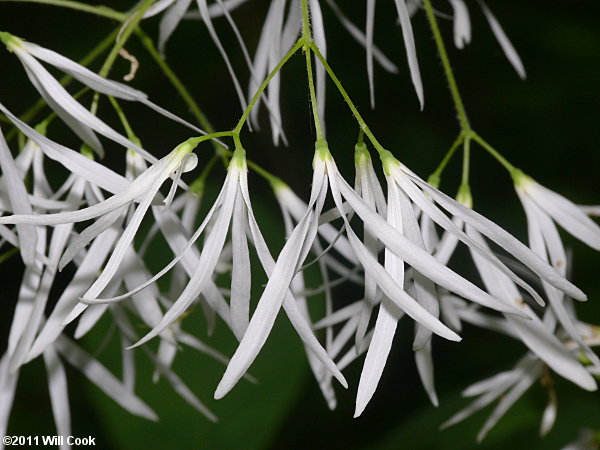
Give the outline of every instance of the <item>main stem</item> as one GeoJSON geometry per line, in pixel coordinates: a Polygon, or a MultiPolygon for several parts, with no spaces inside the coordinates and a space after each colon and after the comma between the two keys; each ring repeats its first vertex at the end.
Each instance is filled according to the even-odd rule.
{"type": "Polygon", "coordinates": [[[431,0],[424,0],[424,4],[426,12],[432,31],[433,35],[442,64],[449,87],[463,132],[468,133],[471,129],[470,124],[464,106],[450,63],[444,42],[431,4],[431,0]]]}
{"type": "Polygon", "coordinates": [[[310,27],[308,0],[302,0],[301,4],[302,14],[302,31],[303,51],[305,52],[307,75],[309,87],[310,98],[316,133],[317,140],[323,140],[323,135],[322,128],[318,108],[314,83],[314,78],[312,68],[311,47],[313,43],[310,27]]]}

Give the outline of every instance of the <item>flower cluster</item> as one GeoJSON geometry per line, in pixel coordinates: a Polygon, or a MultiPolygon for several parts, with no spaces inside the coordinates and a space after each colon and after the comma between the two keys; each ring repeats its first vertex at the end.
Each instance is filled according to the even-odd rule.
{"type": "MultiPolygon", "coordinates": [[[[473,209],[470,191],[462,190],[456,201],[425,181],[374,141],[380,164],[375,164],[363,137],[364,125],[354,150],[355,174],[353,185],[342,175],[319,128],[313,154],[310,193],[306,201],[281,179],[266,173],[248,160],[238,132],[207,133],[150,101],[146,93],[100,76],[60,54],[6,33],[0,33],[1,42],[17,57],[41,98],[83,143],[77,152],[46,137],[49,121],[32,128],[0,103],[0,111],[27,141],[18,154],[0,130],[0,245],[3,251],[19,253],[25,268],[5,352],[0,361],[0,434],[5,434],[21,367],[41,356],[44,360],[58,434],[71,435],[65,362],[75,367],[130,413],[156,421],[157,415],[136,395],[134,352],[143,351],[155,369],[155,378],[164,377],[181,397],[209,419],[217,418],[180,379],[172,367],[182,344],[207,354],[227,366],[213,396],[220,400],[243,378],[254,381],[248,371],[263,347],[282,309],[305,347],[308,363],[330,409],[336,406],[335,378],[344,388],[349,387],[342,370],[364,354],[356,401],[355,417],[363,414],[378,386],[400,322],[414,324],[412,346],[418,374],[429,400],[437,406],[433,341],[440,339],[460,342],[463,324],[475,325],[519,340],[527,353],[509,370],[468,387],[464,395],[479,398],[444,424],[453,425],[499,398],[499,403],[479,434],[481,440],[513,403],[539,379],[549,390],[549,402],[542,419],[542,434],[551,428],[558,411],[551,380],[554,373],[589,391],[597,390],[600,360],[591,348],[600,344],[600,329],[576,318],[573,302],[588,299],[568,278],[568,255],[556,225],[594,249],[600,251],[600,227],[590,218],[598,209],[580,207],[517,170],[512,172],[518,197],[524,207],[528,228],[528,246],[473,209]],[[198,133],[158,159],[129,131],[125,137],[86,108],[55,79],[44,63],[66,73],[90,89],[115,99],[136,102],[198,133]],[[253,190],[248,181],[249,166],[266,176],[281,211],[286,240],[278,254],[268,245],[252,206],[253,190]],[[122,342],[124,367],[122,379],[116,376],[77,343],[104,318],[109,316],[122,342]],[[197,170],[196,146],[212,140],[226,163],[223,185],[209,206],[202,190],[203,175],[188,186],[181,175],[197,170]],[[185,331],[185,317],[199,306],[210,333],[218,322],[224,324],[239,343],[230,359],[185,331]],[[125,169],[122,174],[96,160],[105,154],[99,134],[122,147],[125,169]],[[471,281],[448,264],[460,242],[465,245],[479,277],[471,281]],[[146,249],[157,239],[164,240],[171,252],[170,261],[156,274],[150,268],[146,249]],[[44,172],[47,158],[64,167],[69,177],[56,189],[44,172]],[[333,298],[333,288],[344,283],[356,286],[361,300],[344,303],[333,298]],[[74,274],[52,302],[59,272],[70,265],[74,274]],[[309,298],[323,293],[325,315],[312,316],[309,298]],[[318,267],[321,284],[308,290],[306,276],[312,266],[318,267]],[[148,332],[140,336],[133,322],[142,322],[148,332]],[[232,137],[232,151],[216,139],[232,137]],[[141,225],[146,217],[151,224],[150,230],[141,225]]],[[[198,0],[198,13],[226,61],[246,116],[257,126],[260,101],[269,109],[273,141],[285,140],[279,107],[279,81],[274,70],[291,46],[324,58],[326,45],[319,1],[310,0],[314,41],[307,40],[299,8],[285,9],[285,2],[271,1],[251,69],[248,96],[243,92],[211,21],[222,14],[237,31],[229,13],[245,0],[220,0],[213,4],[198,0]]],[[[374,1],[367,1],[365,33],[348,20],[333,0],[326,2],[349,33],[365,47],[373,103],[373,59],[390,71],[398,70],[373,43],[374,1]]],[[[138,20],[162,13],[158,47],[162,51],[191,4],[191,0],[161,0],[148,7],[138,20]]],[[[414,86],[422,106],[424,96],[409,17],[419,10],[420,2],[395,1],[414,86]]],[[[470,41],[469,15],[463,0],[452,0],[455,44],[460,48],[470,41]]],[[[519,58],[489,9],[480,2],[491,28],[519,75],[525,75],[519,58]]],[[[316,70],[315,117],[324,112],[326,63],[316,70]]]]}

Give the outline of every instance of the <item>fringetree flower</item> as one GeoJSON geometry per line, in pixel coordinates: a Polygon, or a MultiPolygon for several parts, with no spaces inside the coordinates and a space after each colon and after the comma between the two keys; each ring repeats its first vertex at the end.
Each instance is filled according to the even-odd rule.
{"type": "MultiPolygon", "coordinates": [[[[574,204],[562,196],[545,188],[519,171],[515,177],[516,189],[525,211],[527,217],[529,244],[533,251],[552,264],[561,274],[565,275],[567,266],[567,254],[554,222],[558,224],[572,235],[596,250],[600,250],[600,227],[589,218],[574,204]]],[[[600,367],[600,360],[597,356],[582,340],[565,307],[563,293],[544,282],[544,289],[551,306],[558,319],[565,330],[579,345],[596,366],[600,367]]]]}
{"type": "Polygon", "coordinates": [[[103,148],[94,131],[99,133],[127,148],[133,148],[152,162],[156,161],[153,156],[117,132],[85,108],[70,95],[66,90],[43,66],[38,59],[52,65],[70,75],[95,91],[121,99],[140,102],[167,117],[179,122],[200,133],[205,134],[200,129],[149,101],[146,94],[123,84],[103,78],[88,69],[65,57],[53,51],[25,41],[5,32],[0,32],[0,39],[20,60],[31,82],[48,104],[65,123],[86,143],[102,156],[103,148]]]}

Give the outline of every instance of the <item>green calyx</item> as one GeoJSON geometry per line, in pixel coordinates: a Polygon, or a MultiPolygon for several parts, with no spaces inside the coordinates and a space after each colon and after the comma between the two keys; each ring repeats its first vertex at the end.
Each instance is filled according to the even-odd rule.
{"type": "Polygon", "coordinates": [[[236,146],[231,158],[230,164],[235,164],[240,168],[246,168],[246,152],[244,148],[238,145],[239,146],[236,146]]]}
{"type": "Polygon", "coordinates": [[[329,150],[327,141],[324,139],[318,139],[315,143],[315,157],[317,157],[324,161],[332,159],[332,158],[331,154],[329,150]]]}
{"type": "Polygon", "coordinates": [[[91,160],[94,160],[94,152],[92,148],[87,144],[82,144],[82,146],[80,148],[80,153],[87,158],[91,160]]]}
{"type": "Polygon", "coordinates": [[[437,173],[433,173],[435,174],[430,175],[427,181],[431,186],[437,189],[438,189],[441,182],[441,177],[437,173]]]}
{"type": "Polygon", "coordinates": [[[472,208],[473,204],[473,200],[470,187],[469,185],[461,185],[459,188],[456,198],[457,201],[465,206],[469,207],[467,208],[472,208]]]}
{"type": "Polygon", "coordinates": [[[514,183],[517,187],[523,187],[530,182],[534,180],[519,169],[515,169],[510,172],[510,173],[513,179],[514,183]]]}
{"type": "Polygon", "coordinates": [[[0,32],[0,40],[7,48],[10,52],[15,46],[19,46],[22,39],[15,36],[7,32],[0,32]]]}
{"type": "Polygon", "coordinates": [[[178,156],[182,158],[186,155],[190,153],[195,149],[198,144],[198,143],[195,138],[190,138],[176,147],[174,153],[178,155],[178,156]]]}
{"type": "Polygon", "coordinates": [[[380,152],[380,159],[382,163],[383,168],[386,175],[391,175],[392,169],[400,166],[401,164],[393,155],[390,151],[386,150],[380,152]]]}
{"type": "Polygon", "coordinates": [[[371,157],[366,145],[364,142],[360,142],[355,145],[355,165],[358,166],[362,164],[368,163],[371,161],[371,157]]]}
{"type": "Polygon", "coordinates": [[[48,124],[48,121],[43,121],[36,125],[34,129],[39,133],[44,136],[46,136],[48,124]]]}

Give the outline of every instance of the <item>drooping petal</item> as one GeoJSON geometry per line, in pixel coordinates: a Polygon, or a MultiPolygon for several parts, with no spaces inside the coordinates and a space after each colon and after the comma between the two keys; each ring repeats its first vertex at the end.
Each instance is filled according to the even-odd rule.
{"type": "Polygon", "coordinates": [[[466,45],[470,43],[471,37],[471,25],[468,10],[463,0],[449,0],[453,8],[454,15],[453,19],[454,39],[455,46],[461,50],[466,45]]]}
{"type": "Polygon", "coordinates": [[[500,24],[496,18],[486,5],[483,0],[479,0],[480,5],[496,38],[507,58],[515,70],[522,79],[526,79],[526,73],[522,62],[517,52],[506,35],[500,24]]]}
{"type": "Polygon", "coordinates": [[[48,384],[52,408],[57,434],[63,436],[65,443],[60,447],[65,448],[70,448],[64,437],[71,435],[71,417],[69,403],[67,378],[64,367],[54,348],[50,345],[44,352],[44,359],[48,380],[48,384]]]}
{"type": "Polygon", "coordinates": [[[131,392],[111,373],[100,363],[66,336],[62,335],[56,341],[56,348],[62,357],[87,377],[91,381],[102,390],[117,403],[130,413],[154,421],[158,420],[156,414],[141,399],[131,392]]]}
{"type": "Polygon", "coordinates": [[[165,47],[168,40],[177,27],[183,16],[190,6],[192,0],[178,0],[162,17],[159,27],[159,32],[158,47],[161,54],[165,54],[165,47]]]}
{"type": "MultiPolygon", "coordinates": [[[[6,142],[2,132],[0,129],[0,166],[3,176],[2,178],[3,190],[7,192],[13,212],[16,214],[22,214],[31,215],[33,211],[25,185],[6,142]]],[[[35,227],[27,224],[17,225],[17,233],[19,240],[19,248],[24,263],[29,266],[34,263],[37,236],[35,227]]]]}
{"type": "MultiPolygon", "coordinates": [[[[361,30],[345,16],[334,0],[327,0],[327,3],[330,7],[342,25],[354,39],[364,47],[366,48],[367,44],[367,40],[365,35],[362,30],[361,30]]],[[[375,45],[373,45],[373,58],[380,64],[383,69],[391,73],[398,73],[398,67],[386,57],[384,53],[375,45]]]]}
{"type": "Polygon", "coordinates": [[[583,300],[587,298],[583,292],[562,276],[523,244],[496,224],[463,205],[453,200],[441,192],[433,188],[416,176],[410,175],[414,182],[418,185],[446,210],[472,226],[489,239],[497,244],[526,265],[539,276],[551,284],[574,298],[583,300]]]}
{"type": "Polygon", "coordinates": [[[422,110],[424,106],[424,95],[422,82],[416,52],[416,50],[410,17],[405,0],[395,0],[396,5],[402,29],[403,37],[412,81],[422,110]]]}

